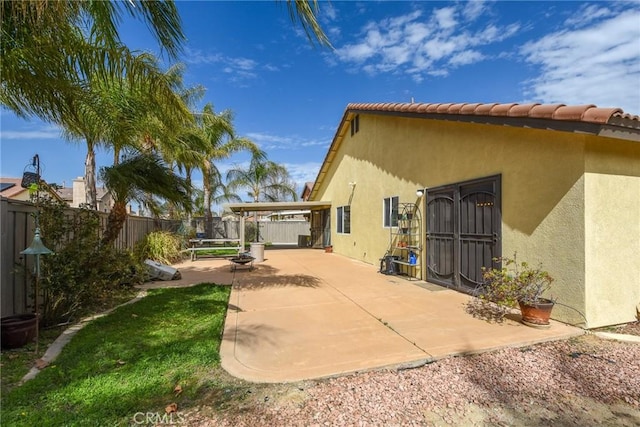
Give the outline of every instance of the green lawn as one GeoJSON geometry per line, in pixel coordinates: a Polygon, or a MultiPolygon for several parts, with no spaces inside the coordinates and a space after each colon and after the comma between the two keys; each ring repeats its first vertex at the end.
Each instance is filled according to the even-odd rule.
{"type": "Polygon", "coordinates": [[[238,254],[238,250],[236,249],[210,249],[206,250],[201,250],[197,251],[197,255],[199,256],[203,255],[212,256],[221,256],[219,257],[228,256],[234,256],[238,254]]]}
{"type": "Polygon", "coordinates": [[[198,394],[198,389],[212,386],[205,381],[208,371],[219,367],[219,349],[230,288],[208,284],[202,284],[191,288],[153,290],[139,302],[119,308],[108,316],[93,321],[76,335],[53,364],[45,369],[34,379],[2,396],[1,424],[15,426],[77,426],[128,425],[145,418],[137,414],[156,413],[163,416],[166,405],[176,402],[181,408],[198,394]],[[173,391],[178,384],[182,389],[181,394],[173,391]]]}

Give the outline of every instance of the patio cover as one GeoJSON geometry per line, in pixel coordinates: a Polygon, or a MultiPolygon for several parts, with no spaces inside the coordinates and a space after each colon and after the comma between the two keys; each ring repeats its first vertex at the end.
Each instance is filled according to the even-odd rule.
{"type": "Polygon", "coordinates": [[[229,203],[223,204],[223,208],[231,210],[234,214],[238,214],[240,218],[240,241],[243,242],[245,238],[244,233],[244,212],[250,212],[273,211],[304,210],[319,210],[326,209],[331,207],[331,202],[321,201],[303,201],[299,202],[255,202],[229,203]]]}
{"type": "Polygon", "coordinates": [[[240,214],[246,212],[276,211],[299,210],[320,210],[332,207],[331,206],[331,202],[321,201],[302,201],[298,202],[255,202],[233,203],[229,203],[223,204],[223,208],[231,210],[234,214],[240,214]]]}

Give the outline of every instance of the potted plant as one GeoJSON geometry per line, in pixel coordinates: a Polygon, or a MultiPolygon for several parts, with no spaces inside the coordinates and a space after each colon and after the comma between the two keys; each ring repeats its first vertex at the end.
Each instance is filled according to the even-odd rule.
{"type": "Polygon", "coordinates": [[[522,322],[527,325],[537,327],[548,327],[550,317],[555,301],[545,296],[554,280],[547,271],[543,270],[541,266],[533,267],[526,262],[518,262],[516,253],[513,258],[503,257],[494,259],[495,262],[502,262],[502,268],[482,268],[484,283],[477,295],[482,305],[494,303],[502,309],[502,315],[506,314],[509,309],[519,306],[522,316],[522,322]]]}

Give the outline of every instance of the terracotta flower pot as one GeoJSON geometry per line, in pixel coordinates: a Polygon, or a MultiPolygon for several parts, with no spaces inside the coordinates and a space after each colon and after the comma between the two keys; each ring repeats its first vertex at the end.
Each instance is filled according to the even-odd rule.
{"type": "Polygon", "coordinates": [[[550,300],[541,298],[538,303],[531,304],[520,301],[519,304],[522,316],[522,322],[526,325],[541,328],[548,328],[550,325],[550,317],[554,304],[554,302],[550,300]]]}
{"type": "Polygon", "coordinates": [[[37,319],[35,314],[20,314],[3,317],[0,319],[1,343],[3,348],[18,348],[23,346],[32,341],[36,335],[37,319]]]}

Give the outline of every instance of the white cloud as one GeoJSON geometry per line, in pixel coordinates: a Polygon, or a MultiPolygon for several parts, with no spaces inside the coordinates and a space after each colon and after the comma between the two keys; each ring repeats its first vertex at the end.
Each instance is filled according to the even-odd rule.
{"type": "Polygon", "coordinates": [[[223,61],[223,55],[216,53],[205,53],[200,50],[196,49],[191,49],[187,47],[185,50],[185,56],[184,61],[189,64],[209,64],[221,62],[223,61]]]}
{"type": "Polygon", "coordinates": [[[307,162],[303,163],[285,163],[284,165],[288,171],[290,175],[292,180],[296,183],[298,188],[301,190],[305,182],[311,182],[315,181],[318,172],[320,168],[321,164],[320,162],[307,162]]]}
{"type": "Polygon", "coordinates": [[[229,63],[233,64],[234,67],[243,70],[251,70],[255,69],[257,65],[256,61],[250,59],[244,58],[229,58],[228,61],[229,63]]]}
{"type": "Polygon", "coordinates": [[[478,62],[485,57],[479,52],[471,50],[467,50],[465,51],[454,54],[449,61],[449,64],[455,67],[466,65],[476,62],[478,62]]]}
{"type": "Polygon", "coordinates": [[[634,114],[640,113],[640,50],[639,46],[640,34],[640,8],[633,10],[625,10],[612,17],[581,28],[556,32],[524,45],[520,51],[527,61],[540,66],[540,71],[537,77],[526,83],[526,95],[539,102],[560,102],[568,104],[594,103],[600,106],[616,106],[634,114]]]}
{"type": "Polygon", "coordinates": [[[456,10],[454,7],[446,7],[448,8],[439,9],[434,12],[434,17],[437,22],[439,27],[443,29],[449,29],[454,27],[458,24],[455,18],[456,10]]]}
{"type": "Polygon", "coordinates": [[[462,11],[464,18],[469,21],[473,21],[483,14],[487,8],[485,1],[481,0],[472,0],[466,2],[464,9],[462,11]]]}
{"type": "Polygon", "coordinates": [[[0,130],[0,140],[26,140],[49,139],[61,139],[61,130],[54,126],[46,126],[35,130],[0,130]]]}
{"type": "Polygon", "coordinates": [[[351,64],[347,69],[350,73],[360,71],[372,75],[383,73],[405,73],[419,83],[426,76],[446,76],[451,69],[483,60],[494,55],[483,52],[484,48],[513,36],[519,31],[520,25],[513,23],[502,26],[491,23],[470,24],[489,10],[485,2],[462,2],[451,6],[433,10],[428,17],[422,10],[415,10],[407,14],[367,23],[360,31],[358,43],[347,43],[337,48],[333,57],[326,61],[332,65],[336,61],[351,64]]]}
{"type": "Polygon", "coordinates": [[[206,53],[200,50],[187,48],[185,51],[186,56],[184,60],[187,64],[202,65],[219,65],[222,72],[228,75],[228,80],[231,82],[241,84],[259,77],[259,71],[263,70],[271,72],[279,71],[278,67],[271,64],[262,65],[253,59],[242,57],[235,57],[227,56],[217,53],[206,53]]]}
{"type": "Polygon", "coordinates": [[[610,17],[614,14],[610,9],[592,4],[584,4],[578,11],[565,21],[565,25],[569,27],[577,27],[584,26],[597,20],[604,18],[610,17]]]}
{"type": "Polygon", "coordinates": [[[295,136],[281,136],[268,133],[252,132],[245,135],[251,140],[260,146],[261,149],[266,150],[295,150],[303,148],[313,147],[317,146],[322,147],[328,147],[330,143],[330,140],[315,139],[305,139],[295,136]]]}
{"type": "Polygon", "coordinates": [[[337,50],[336,52],[339,58],[340,59],[347,62],[353,61],[356,62],[362,62],[372,57],[376,54],[375,48],[367,43],[362,43],[358,44],[352,45],[347,45],[342,48],[337,50]]]}
{"type": "Polygon", "coordinates": [[[327,18],[328,20],[335,21],[337,17],[337,12],[335,8],[330,2],[326,2],[321,4],[322,8],[320,16],[324,18],[327,18]]]}

